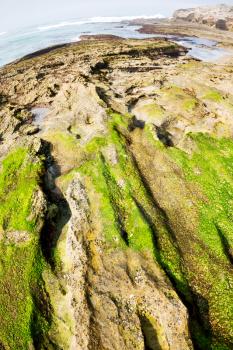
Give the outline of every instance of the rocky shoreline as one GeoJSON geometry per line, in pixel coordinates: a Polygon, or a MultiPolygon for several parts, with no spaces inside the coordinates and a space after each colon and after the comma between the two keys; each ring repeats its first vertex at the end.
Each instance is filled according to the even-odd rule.
{"type": "Polygon", "coordinates": [[[233,19],[233,7],[224,5],[218,5],[220,6],[204,7],[180,10],[177,10],[170,19],[149,19],[151,20],[138,19],[131,21],[131,25],[140,25],[141,27],[138,31],[143,34],[170,35],[181,37],[194,37],[208,39],[216,41],[220,47],[233,48],[233,33],[232,29],[233,19]],[[219,21],[220,21],[224,22],[226,27],[225,30],[218,25],[219,21]]]}
{"type": "Polygon", "coordinates": [[[232,221],[231,206],[233,198],[232,162],[233,158],[233,103],[232,60],[225,65],[200,62],[186,57],[187,49],[167,40],[158,39],[132,40],[101,36],[35,53],[0,69],[0,114],[1,118],[0,171],[0,349],[129,350],[233,349],[232,270],[232,221]]]}
{"type": "Polygon", "coordinates": [[[181,20],[190,23],[195,23],[202,24],[218,29],[225,31],[233,31],[233,6],[225,5],[226,4],[222,4],[215,6],[204,6],[200,7],[192,8],[181,9],[176,11],[173,16],[174,20],[181,20]]]}
{"type": "Polygon", "coordinates": [[[137,30],[141,33],[146,34],[172,35],[180,37],[194,37],[208,39],[212,40],[217,41],[219,47],[223,47],[233,49],[233,32],[228,32],[213,28],[207,26],[194,23],[188,23],[184,21],[173,21],[169,20],[157,21],[148,23],[144,21],[140,20],[141,21],[135,21],[132,23],[142,26],[137,30]]]}

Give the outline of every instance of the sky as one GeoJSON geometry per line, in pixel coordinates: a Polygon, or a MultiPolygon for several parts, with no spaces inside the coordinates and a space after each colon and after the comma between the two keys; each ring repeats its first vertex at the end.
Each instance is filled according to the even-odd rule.
{"type": "Polygon", "coordinates": [[[170,17],[174,10],[181,8],[205,5],[213,5],[222,2],[233,6],[233,0],[224,0],[220,1],[208,0],[138,0],[6,0],[0,0],[0,32],[7,31],[34,25],[54,23],[54,22],[59,21],[82,17],[105,16],[151,15],[159,13],[170,17]]]}

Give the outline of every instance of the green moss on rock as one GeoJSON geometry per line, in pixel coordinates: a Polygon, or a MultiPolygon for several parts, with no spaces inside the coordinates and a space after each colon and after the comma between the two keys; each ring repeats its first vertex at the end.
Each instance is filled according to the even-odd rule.
{"type": "Polygon", "coordinates": [[[197,99],[193,93],[192,91],[186,90],[174,85],[167,87],[161,89],[161,93],[164,98],[169,100],[169,103],[173,104],[185,112],[189,112],[195,109],[199,104],[197,99]]]}
{"type": "MultiPolygon", "coordinates": [[[[179,292],[189,304],[194,306],[196,316],[192,319],[193,337],[201,349],[230,349],[233,337],[232,330],[233,309],[231,301],[233,296],[230,287],[233,282],[231,268],[233,233],[231,226],[232,217],[233,183],[232,167],[233,157],[233,142],[228,139],[216,139],[208,135],[195,133],[188,136],[192,151],[187,153],[175,147],[167,148],[153,135],[154,129],[148,124],[143,130],[137,129],[130,133],[127,128],[131,117],[110,113],[108,123],[108,132],[106,136],[94,139],[85,146],[81,146],[85,161],[63,177],[65,187],[78,171],[83,177],[87,191],[90,196],[90,204],[98,214],[98,222],[104,235],[103,240],[109,249],[132,249],[149,252],[166,272],[179,292]]],[[[186,105],[187,110],[195,108],[196,100],[188,99],[182,95],[181,99],[186,105]]],[[[175,89],[176,95],[183,94],[175,89]]]]}
{"type": "Polygon", "coordinates": [[[0,204],[1,208],[0,213],[0,227],[4,230],[22,230],[33,231],[35,224],[35,222],[29,218],[31,211],[31,205],[33,193],[34,193],[38,182],[38,176],[42,166],[40,162],[27,161],[27,150],[20,148],[8,155],[2,162],[2,170],[0,173],[0,204]]]}
{"type": "Polygon", "coordinates": [[[207,91],[205,95],[202,98],[206,100],[209,100],[215,102],[222,102],[223,98],[222,94],[216,90],[212,89],[212,90],[207,91]]]}
{"type": "Polygon", "coordinates": [[[41,274],[45,264],[40,250],[39,241],[39,232],[36,232],[36,223],[34,215],[32,216],[32,205],[33,197],[38,189],[39,176],[42,170],[42,162],[38,159],[33,159],[26,148],[18,148],[9,154],[2,162],[2,168],[0,172],[0,222],[1,224],[0,257],[0,343],[7,349],[16,350],[27,349],[32,340],[36,334],[42,336],[47,330],[48,326],[48,322],[42,313],[39,311],[38,304],[41,297],[41,292],[43,285],[41,274]]]}
{"type": "MultiPolygon", "coordinates": [[[[233,150],[233,142],[229,139],[217,139],[205,134],[189,134],[190,141],[194,151],[190,154],[184,152],[177,148],[169,148],[157,146],[158,142],[150,140],[152,149],[144,146],[147,141],[141,140],[141,146],[134,148],[134,152],[142,152],[144,158],[137,153],[137,158],[144,174],[150,168],[150,173],[146,174],[148,182],[153,194],[160,204],[167,216],[167,221],[177,244],[182,261],[181,270],[185,271],[185,275],[188,285],[194,296],[193,303],[195,303],[201,316],[205,330],[212,332],[210,343],[210,349],[226,348],[230,349],[233,342],[232,324],[233,314],[233,305],[231,301],[233,296],[231,287],[233,280],[231,264],[232,260],[232,230],[231,226],[232,218],[233,180],[232,172],[233,150]],[[158,163],[163,170],[161,174],[158,173],[158,163]],[[156,188],[160,182],[161,189],[156,188]],[[167,194],[166,198],[161,191],[167,194]],[[152,174],[157,174],[157,178],[152,174]]],[[[169,252],[161,239],[161,250],[165,252],[164,259],[170,261],[169,252]]]]}

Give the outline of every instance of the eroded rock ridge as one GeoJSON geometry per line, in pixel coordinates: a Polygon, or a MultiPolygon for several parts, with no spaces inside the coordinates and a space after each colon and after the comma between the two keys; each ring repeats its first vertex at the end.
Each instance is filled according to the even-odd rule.
{"type": "Polygon", "coordinates": [[[233,151],[233,97],[232,64],[224,65],[201,63],[186,57],[187,50],[169,41],[159,40],[127,40],[103,37],[42,51],[1,69],[0,84],[0,112],[1,122],[0,155],[0,349],[37,349],[149,350],[233,349],[233,317],[232,223],[233,179],[232,171],[233,151]]]}

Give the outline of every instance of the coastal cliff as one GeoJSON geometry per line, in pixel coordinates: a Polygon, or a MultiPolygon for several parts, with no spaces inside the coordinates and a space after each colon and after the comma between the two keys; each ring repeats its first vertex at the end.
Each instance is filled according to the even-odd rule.
{"type": "Polygon", "coordinates": [[[120,38],[102,36],[37,52],[0,69],[0,111],[1,123],[0,148],[0,350],[38,349],[149,350],[233,349],[233,246],[232,216],[233,184],[232,164],[233,160],[233,83],[232,78],[233,64],[221,65],[199,62],[186,57],[187,49],[166,40],[124,40],[120,38]]]}
{"type": "Polygon", "coordinates": [[[173,18],[176,20],[180,20],[189,22],[202,24],[217,28],[217,29],[233,31],[233,6],[226,5],[222,3],[221,5],[215,6],[198,7],[194,8],[182,9],[175,11],[173,18]]]}

